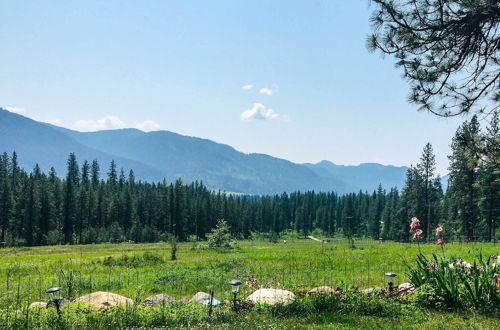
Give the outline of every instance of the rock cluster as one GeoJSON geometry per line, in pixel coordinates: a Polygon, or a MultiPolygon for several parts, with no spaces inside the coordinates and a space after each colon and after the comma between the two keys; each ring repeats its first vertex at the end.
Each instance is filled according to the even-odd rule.
{"type": "MultiPolygon", "coordinates": [[[[89,305],[95,310],[99,310],[117,306],[131,306],[135,303],[132,299],[110,292],[97,291],[75,299],[72,303],[81,303],[89,305]]],[[[245,301],[251,304],[267,304],[269,305],[282,304],[286,305],[294,302],[296,298],[295,294],[289,291],[281,289],[263,288],[252,293],[245,301]]],[[[175,302],[174,298],[165,294],[157,294],[146,298],[141,304],[144,306],[155,307],[163,306],[175,302]]],[[[210,298],[210,294],[205,292],[197,292],[190,300],[184,299],[179,302],[185,303],[202,304],[207,305],[210,298]]],[[[309,290],[305,295],[310,296],[321,294],[326,294],[330,295],[341,294],[341,291],[337,291],[328,286],[321,286],[309,290]]],[[[415,291],[412,283],[402,283],[396,287],[394,293],[399,296],[411,294],[415,291]]],[[[46,302],[34,302],[29,305],[29,308],[45,308],[49,307],[46,302]]],[[[373,288],[368,288],[360,291],[361,292],[370,295],[377,291],[373,288]]],[[[219,300],[213,298],[214,305],[221,304],[219,300]]]]}

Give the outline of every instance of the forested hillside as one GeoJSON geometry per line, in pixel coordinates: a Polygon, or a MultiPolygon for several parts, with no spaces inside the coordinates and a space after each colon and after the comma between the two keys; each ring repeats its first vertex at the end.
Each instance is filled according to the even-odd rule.
{"type": "Polygon", "coordinates": [[[334,191],[341,194],[374,189],[380,184],[384,187],[402,187],[406,167],[387,166],[378,164],[362,164],[358,166],[346,166],[336,165],[330,162],[321,162],[317,164],[300,164],[263,154],[241,152],[229,146],[206,139],[186,136],[167,131],[144,132],[137,129],[127,129],[105,130],[93,132],[79,132],[36,121],[0,108],[0,153],[16,151],[19,155],[19,167],[30,171],[37,163],[41,170],[47,172],[53,167],[61,177],[66,173],[66,159],[69,153],[74,153],[79,160],[98,160],[101,165],[108,164],[113,160],[127,171],[133,169],[137,178],[143,181],[155,182],[163,180],[172,181],[181,178],[187,183],[202,181],[211,190],[220,190],[237,193],[260,195],[309,190],[322,191],[334,191]]]}
{"type": "Polygon", "coordinates": [[[172,234],[181,240],[204,238],[220,217],[227,220],[235,237],[248,238],[254,233],[268,233],[275,237],[285,231],[294,231],[304,236],[314,231],[320,231],[327,235],[344,235],[350,237],[369,237],[405,241],[409,240],[408,220],[416,215],[421,221],[425,239],[433,240],[433,230],[439,223],[446,228],[447,239],[491,240],[498,236],[497,225],[500,213],[500,170],[498,166],[499,118],[495,115],[490,125],[482,133],[475,117],[463,124],[457,131],[452,143],[449,188],[444,194],[439,177],[434,174],[435,163],[431,144],[426,145],[418,165],[407,170],[405,187],[400,192],[395,188],[385,191],[382,187],[371,193],[361,192],[342,195],[312,191],[288,193],[260,197],[212,192],[201,183],[183,184],[179,179],[175,182],[146,183],[136,180],[133,171],[125,173],[117,168],[113,160],[108,169],[102,169],[97,161],[79,163],[73,153],[67,159],[67,176],[61,180],[53,169],[48,173],[43,173],[37,165],[30,173],[20,169],[16,153],[9,155],[5,152],[0,158],[0,241],[9,246],[23,245],[70,244],[125,241],[148,242],[163,240],[172,234]],[[484,158],[476,150],[489,150],[484,158]],[[106,172],[106,180],[101,179],[101,172],[106,172]]]}

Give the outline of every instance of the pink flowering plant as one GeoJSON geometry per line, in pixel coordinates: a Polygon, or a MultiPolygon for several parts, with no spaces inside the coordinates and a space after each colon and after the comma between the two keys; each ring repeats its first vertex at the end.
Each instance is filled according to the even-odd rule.
{"type": "Polygon", "coordinates": [[[420,246],[420,242],[422,239],[423,232],[420,228],[420,221],[417,217],[413,217],[411,220],[410,227],[410,233],[413,233],[413,239],[417,241],[419,252],[421,254],[420,246]]]}
{"type": "Polygon", "coordinates": [[[436,231],[437,241],[437,245],[440,246],[444,257],[444,231],[442,226],[440,225],[438,225],[438,226],[435,231],[436,231]]]}
{"type": "Polygon", "coordinates": [[[417,217],[413,217],[411,220],[410,227],[410,233],[416,233],[417,230],[420,226],[420,222],[418,218],[417,217]]]}
{"type": "Polygon", "coordinates": [[[443,227],[441,225],[437,225],[439,226],[436,229],[436,236],[441,237],[443,236],[443,227]]]}
{"type": "Polygon", "coordinates": [[[470,263],[460,258],[448,259],[433,254],[433,258],[428,258],[419,253],[416,266],[409,266],[408,276],[410,282],[415,288],[415,298],[418,303],[436,308],[461,309],[469,309],[485,313],[500,315],[499,307],[500,303],[500,291],[496,286],[496,280],[500,272],[500,264],[498,256],[491,256],[486,259],[480,254],[475,260],[470,263]]]}

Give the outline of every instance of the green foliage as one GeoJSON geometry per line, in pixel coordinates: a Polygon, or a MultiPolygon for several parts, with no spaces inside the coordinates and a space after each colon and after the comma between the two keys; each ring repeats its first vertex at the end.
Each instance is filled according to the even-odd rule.
{"type": "Polygon", "coordinates": [[[176,237],[172,235],[169,239],[169,243],[171,247],[171,260],[177,260],[177,248],[178,250],[177,241],[177,237],[176,237]]]}
{"type": "Polygon", "coordinates": [[[416,287],[416,294],[415,298],[418,303],[437,308],[443,307],[452,308],[468,308],[482,312],[498,314],[499,312],[497,307],[500,303],[500,293],[496,285],[496,280],[500,271],[500,262],[499,264],[496,257],[490,257],[485,261],[481,255],[470,264],[461,259],[445,259],[434,254],[431,260],[420,253],[417,258],[417,262],[415,267],[409,270],[409,276],[410,282],[416,287]]]}
{"type": "MultiPolygon", "coordinates": [[[[390,242],[380,243],[371,240],[357,239],[357,249],[351,250],[346,239],[337,238],[334,242],[325,244],[303,239],[290,241],[285,244],[274,244],[267,241],[241,241],[239,250],[228,250],[223,254],[213,249],[189,250],[191,243],[178,243],[183,258],[170,263],[167,244],[111,244],[18,248],[0,249],[0,283],[7,283],[5,276],[10,271],[9,291],[0,296],[0,323],[4,329],[99,329],[150,328],[165,326],[172,328],[223,328],[234,329],[279,328],[337,326],[341,328],[438,328],[444,326],[459,329],[472,327],[495,328],[499,319],[462,310],[458,314],[446,312],[446,304],[438,311],[414,307],[411,300],[401,303],[397,300],[359,294],[352,290],[341,295],[301,298],[303,290],[326,284],[334,287],[344,281],[343,288],[356,286],[360,288],[386,285],[382,274],[390,267],[395,270],[401,268],[404,259],[413,259],[417,253],[414,245],[390,242]],[[59,324],[54,309],[32,309],[27,315],[25,307],[31,302],[48,299],[44,292],[48,283],[64,286],[62,296],[74,298],[98,290],[114,292],[140,301],[153,294],[166,293],[178,300],[189,298],[196,292],[215,289],[216,297],[226,303],[223,307],[215,309],[213,317],[208,319],[206,307],[176,303],[163,308],[145,308],[137,304],[133,307],[94,312],[83,306],[71,306],[71,312],[65,309],[59,324]],[[262,308],[234,313],[227,302],[232,296],[227,281],[234,278],[242,279],[246,283],[254,279],[264,287],[284,288],[297,294],[298,300],[293,305],[262,308]],[[31,274],[31,292],[27,291],[29,286],[27,274],[31,274]],[[371,282],[367,281],[367,269],[371,269],[371,282]],[[7,324],[5,313],[9,307],[9,320],[7,324]],[[18,287],[21,300],[17,306],[18,287]],[[42,279],[41,291],[38,283],[42,279]]],[[[464,260],[471,260],[480,248],[489,255],[497,252],[499,246],[492,243],[456,244],[446,245],[447,254],[463,256],[464,260]]],[[[246,284],[241,287],[239,298],[245,298],[256,289],[246,284]]],[[[423,253],[439,252],[441,248],[430,244],[421,244],[423,253]]],[[[405,274],[397,271],[399,280],[403,281],[405,274]]]]}
{"type": "Polygon", "coordinates": [[[397,60],[396,65],[402,68],[406,79],[411,86],[410,101],[438,116],[454,116],[471,112],[492,113],[499,111],[500,102],[498,66],[498,27],[500,23],[500,5],[498,0],[468,0],[464,1],[448,0],[372,0],[375,5],[371,19],[374,32],[368,40],[369,50],[379,50],[384,53],[394,55],[397,60]]]}
{"type": "Polygon", "coordinates": [[[421,162],[417,167],[408,169],[405,186],[401,192],[394,188],[387,193],[381,185],[372,193],[362,192],[343,195],[323,192],[285,193],[275,196],[251,196],[214,193],[198,182],[186,186],[179,179],[174,183],[146,183],[136,181],[132,172],[127,179],[121,170],[118,178],[116,164],[111,165],[108,181],[100,180],[99,163],[93,162],[91,168],[85,160],[80,170],[74,153],[68,159],[68,173],[65,179],[59,179],[53,169],[46,175],[36,166],[31,173],[18,168],[16,154],[9,157],[5,152],[0,158],[0,243],[5,246],[112,243],[131,241],[137,243],[167,241],[170,235],[176,236],[180,242],[211,237],[213,245],[231,246],[229,236],[218,242],[210,231],[218,218],[225,218],[230,225],[233,238],[264,240],[275,242],[304,238],[311,234],[320,237],[342,235],[352,240],[367,237],[387,240],[408,241],[408,220],[415,216],[422,219],[425,239],[431,240],[432,227],[440,223],[445,227],[445,240],[460,239],[493,241],[499,237],[498,226],[500,191],[500,172],[497,165],[498,152],[489,154],[487,158],[481,159],[475,150],[485,145],[495,150],[500,132],[498,117],[483,134],[476,118],[463,124],[458,130],[452,144],[449,189],[443,194],[440,178],[433,176],[434,159],[431,146],[426,144],[421,162]]]}
{"type": "Polygon", "coordinates": [[[137,268],[142,267],[149,266],[153,266],[161,264],[165,261],[163,259],[160,255],[147,251],[140,255],[123,255],[119,257],[108,256],[100,261],[101,264],[105,266],[117,266],[137,268]]]}
{"type": "Polygon", "coordinates": [[[381,317],[394,317],[402,315],[407,308],[399,302],[392,299],[382,298],[376,295],[370,296],[358,293],[348,292],[344,292],[340,295],[315,295],[309,298],[299,299],[289,305],[276,305],[268,308],[272,315],[280,317],[299,316],[303,316],[312,315],[325,312],[334,312],[338,314],[346,314],[367,315],[381,317]]]}
{"type": "Polygon", "coordinates": [[[26,245],[26,240],[22,238],[19,238],[15,236],[10,233],[7,233],[5,236],[5,246],[10,247],[18,247],[26,245]]]}
{"type": "Polygon", "coordinates": [[[437,291],[436,287],[428,283],[424,283],[415,289],[414,294],[412,298],[415,303],[420,306],[437,309],[445,308],[447,307],[446,302],[442,295],[437,291]]]}
{"type": "Polygon", "coordinates": [[[216,226],[210,233],[206,235],[207,237],[208,246],[211,248],[224,248],[228,249],[234,247],[234,243],[231,237],[230,228],[227,222],[223,219],[219,219],[216,226]]]}

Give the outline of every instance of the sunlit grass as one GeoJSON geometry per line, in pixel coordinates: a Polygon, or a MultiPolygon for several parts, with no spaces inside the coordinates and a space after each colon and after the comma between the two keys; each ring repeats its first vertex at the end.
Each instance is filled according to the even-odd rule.
{"type": "MultiPolygon", "coordinates": [[[[50,286],[63,286],[62,295],[71,299],[93,291],[109,291],[122,294],[133,299],[140,300],[152,294],[166,293],[178,299],[189,298],[196,292],[214,290],[217,299],[229,299],[231,295],[228,280],[238,278],[245,281],[256,280],[263,286],[287,289],[299,294],[313,287],[322,285],[363,288],[386,285],[385,272],[392,271],[398,273],[397,282],[405,282],[406,263],[413,263],[419,250],[416,244],[357,240],[354,248],[344,240],[335,240],[328,244],[304,239],[297,239],[275,244],[263,241],[239,241],[238,248],[231,250],[208,250],[203,242],[178,244],[177,261],[170,261],[170,247],[167,243],[144,244],[108,244],[73,246],[59,246],[0,249],[0,308],[19,309],[34,301],[45,301],[49,299],[44,292],[50,286]]],[[[242,327],[251,328],[261,326],[267,327],[292,328],[320,327],[325,328],[378,328],[383,327],[411,329],[412,324],[408,324],[409,316],[379,318],[374,316],[365,316],[324,312],[299,318],[289,316],[282,318],[263,313],[252,312],[241,318],[231,318],[217,323],[218,327],[226,328],[242,327]]],[[[455,314],[428,312],[413,310],[411,319],[419,319],[424,328],[438,328],[445,324],[450,328],[495,328],[498,320],[472,315],[463,318],[455,314]],[[482,327],[476,327],[474,322],[479,322],[482,327]]],[[[444,255],[472,260],[481,252],[485,256],[499,253],[500,245],[491,243],[454,243],[445,245],[444,255]]],[[[427,255],[444,253],[439,246],[432,244],[421,244],[421,252],[427,255]]],[[[256,289],[244,284],[240,296],[245,297],[256,289]]],[[[197,320],[196,326],[203,327],[205,321],[197,320]]]]}
{"type": "MultiPolygon", "coordinates": [[[[418,251],[417,245],[412,244],[363,240],[357,241],[354,249],[344,240],[324,243],[302,239],[274,244],[262,241],[240,241],[236,250],[222,251],[206,249],[203,243],[180,243],[176,261],[170,261],[170,247],[167,243],[144,244],[110,244],[0,249],[0,286],[9,285],[13,291],[21,281],[21,291],[27,286],[47,286],[60,285],[68,289],[70,279],[74,295],[97,289],[106,290],[142,297],[160,291],[183,297],[188,297],[198,291],[214,290],[224,297],[227,293],[227,280],[238,277],[244,280],[256,279],[263,285],[283,288],[300,292],[319,285],[341,286],[352,286],[362,288],[385,285],[384,273],[388,271],[397,272],[397,282],[405,282],[405,264],[413,262],[418,251]],[[148,254],[154,257],[155,263],[148,259],[148,254]]],[[[498,254],[500,245],[489,243],[472,243],[464,244],[454,243],[445,245],[445,255],[470,259],[476,257],[480,251],[485,255],[498,254]]],[[[423,254],[442,253],[441,248],[433,244],[420,244],[423,254]]],[[[243,293],[248,294],[252,289],[244,286],[243,293]]]]}

